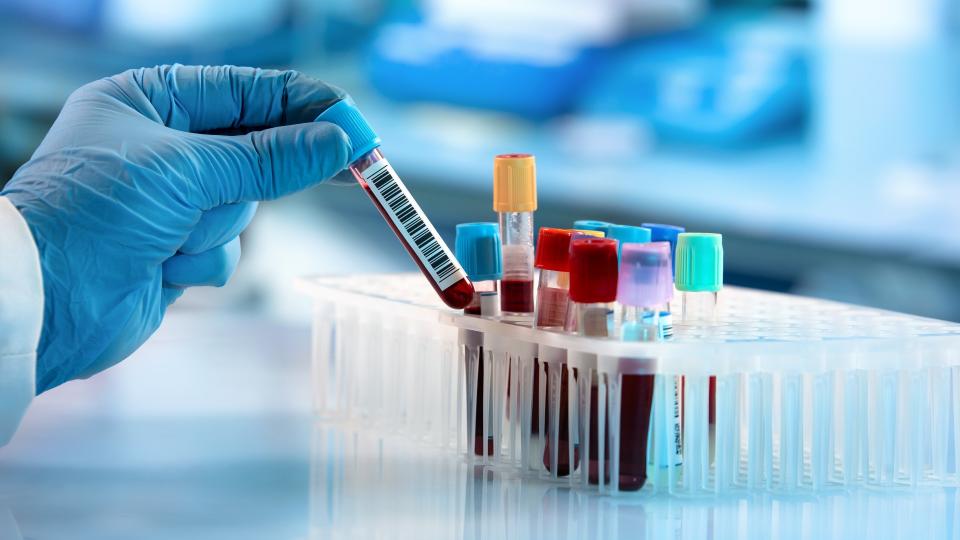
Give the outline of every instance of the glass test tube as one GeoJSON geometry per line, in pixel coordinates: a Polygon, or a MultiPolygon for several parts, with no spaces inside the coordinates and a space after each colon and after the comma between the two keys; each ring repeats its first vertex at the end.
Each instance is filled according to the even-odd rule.
{"type": "Polygon", "coordinates": [[[506,154],[496,156],[494,160],[493,210],[498,213],[502,241],[503,269],[503,278],[501,282],[501,307],[503,315],[509,317],[531,317],[534,310],[533,270],[534,266],[533,213],[537,209],[535,160],[531,154],[506,154]]]}
{"type": "Polygon", "coordinates": [[[350,161],[349,169],[445,304],[454,309],[462,309],[470,303],[474,296],[474,287],[458,262],[401,180],[379,149],[380,139],[350,99],[344,99],[331,106],[319,116],[316,120],[334,123],[343,129],[350,140],[353,151],[350,161]]]}

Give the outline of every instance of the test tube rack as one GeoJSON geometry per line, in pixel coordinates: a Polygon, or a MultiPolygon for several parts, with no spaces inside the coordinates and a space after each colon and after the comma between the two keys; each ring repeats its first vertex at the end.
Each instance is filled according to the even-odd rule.
{"type": "Polygon", "coordinates": [[[666,342],[625,342],[568,335],[499,320],[464,315],[444,307],[420,274],[304,278],[299,286],[314,299],[313,362],[316,412],[320,418],[396,433],[459,454],[472,462],[600,492],[623,494],[620,450],[636,441],[622,437],[621,426],[637,424],[630,415],[649,414],[648,431],[651,446],[676,438],[679,425],[680,453],[648,451],[646,482],[637,495],[708,496],[736,491],[809,492],[867,486],[902,489],[960,485],[960,324],[797,296],[730,287],[722,289],[715,321],[694,326],[674,325],[674,339],[666,342]],[[624,379],[631,376],[647,376],[653,390],[649,408],[624,410],[624,379]]]}

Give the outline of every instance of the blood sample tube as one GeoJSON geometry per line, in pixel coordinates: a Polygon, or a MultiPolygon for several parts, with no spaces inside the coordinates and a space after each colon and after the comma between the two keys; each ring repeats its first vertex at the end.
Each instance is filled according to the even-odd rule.
{"type": "Polygon", "coordinates": [[[503,247],[503,278],[501,284],[501,307],[504,316],[525,318],[532,317],[534,309],[533,282],[534,245],[533,240],[533,213],[537,207],[535,159],[531,154],[504,154],[494,157],[493,210],[498,213],[503,247]]]}
{"type": "MultiPolygon", "coordinates": [[[[630,491],[641,489],[646,479],[648,459],[656,452],[656,463],[676,465],[681,463],[679,389],[676,377],[660,376],[663,382],[657,386],[656,375],[626,374],[622,375],[620,419],[619,490],[630,491]],[[651,443],[648,439],[651,419],[654,418],[654,432],[660,437],[651,443]]],[[[669,242],[640,243],[625,243],[621,251],[617,299],[620,306],[620,338],[625,341],[660,341],[663,337],[659,317],[662,308],[673,296],[673,274],[669,242]]]]}
{"type": "MultiPolygon", "coordinates": [[[[474,284],[476,291],[473,301],[464,310],[465,314],[493,317],[498,316],[500,311],[497,284],[502,275],[501,248],[499,229],[497,223],[465,223],[456,226],[455,252],[465,271],[474,284]]],[[[484,373],[487,362],[484,351],[482,333],[469,330],[461,330],[461,343],[465,344],[463,350],[468,391],[466,418],[468,430],[472,424],[474,454],[478,456],[491,456],[494,452],[494,439],[489,428],[484,425],[486,415],[483,403],[490,401],[484,398],[484,373]]]]}
{"type": "MultiPolygon", "coordinates": [[[[549,328],[560,329],[564,327],[567,312],[569,295],[569,246],[572,238],[581,237],[604,237],[601,231],[586,231],[550,228],[540,228],[536,251],[535,265],[540,271],[535,309],[534,326],[538,328],[549,328]]],[[[532,433],[539,433],[539,359],[534,358],[532,414],[532,433]]],[[[567,398],[564,393],[561,398],[564,402],[567,398]]],[[[549,417],[545,417],[545,422],[549,421],[549,417]]]]}
{"type": "Polygon", "coordinates": [[[444,303],[453,309],[463,309],[474,299],[474,287],[458,262],[387,160],[379,149],[381,141],[351,99],[344,99],[334,104],[318,116],[317,120],[337,124],[347,135],[353,148],[348,167],[444,303]]]}
{"type": "Polygon", "coordinates": [[[534,326],[540,328],[562,328],[565,321],[569,295],[569,245],[573,230],[542,227],[539,232],[536,252],[535,267],[540,269],[534,320],[534,326]]]}
{"type": "MultiPolygon", "coordinates": [[[[617,291],[617,240],[589,237],[577,237],[571,239],[569,260],[570,282],[570,297],[565,324],[565,330],[580,335],[594,337],[608,337],[611,333],[613,306],[617,291]]],[[[595,381],[591,381],[591,408],[589,449],[591,482],[597,482],[598,449],[597,390],[595,381]]],[[[569,405],[561,401],[559,413],[558,455],[568,455],[570,442],[568,425],[569,405]]],[[[574,381],[568,384],[580,384],[579,379],[590,374],[573,371],[574,381]]],[[[544,453],[544,464],[549,466],[550,454],[549,438],[544,453]]],[[[579,454],[579,449],[574,447],[575,462],[579,454]]],[[[579,463],[574,463],[572,468],[576,468],[579,463]]],[[[565,394],[567,388],[561,388],[565,394]]]]}
{"type": "Polygon", "coordinates": [[[612,304],[616,299],[617,285],[617,251],[618,243],[615,239],[599,238],[574,238],[570,245],[570,302],[565,323],[565,330],[579,335],[597,337],[606,337],[610,335],[613,311],[612,304]]]}
{"type": "MultiPolygon", "coordinates": [[[[678,235],[675,258],[675,285],[681,295],[680,306],[680,319],[685,326],[694,327],[709,327],[716,319],[718,293],[723,284],[723,258],[722,235],[712,233],[682,233],[678,235]]],[[[708,419],[711,424],[715,422],[715,398],[716,378],[711,376],[709,380],[709,400],[708,419]]]]}

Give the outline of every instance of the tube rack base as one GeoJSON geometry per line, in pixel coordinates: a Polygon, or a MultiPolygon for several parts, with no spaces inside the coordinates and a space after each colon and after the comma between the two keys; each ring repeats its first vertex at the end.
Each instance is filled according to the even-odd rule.
{"type": "Polygon", "coordinates": [[[903,489],[960,484],[960,324],[807,298],[732,287],[721,290],[717,319],[708,324],[674,325],[675,340],[655,343],[629,343],[536,330],[522,324],[462,315],[445,308],[419,274],[305,278],[299,286],[314,299],[313,356],[316,413],[322,418],[407,436],[461,455],[468,460],[589,490],[619,494],[630,492],[698,497],[733,492],[810,492],[866,486],[903,489]]]}

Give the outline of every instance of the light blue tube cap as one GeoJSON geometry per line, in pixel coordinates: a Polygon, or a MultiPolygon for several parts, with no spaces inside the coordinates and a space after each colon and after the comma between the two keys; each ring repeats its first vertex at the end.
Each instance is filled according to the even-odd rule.
{"type": "Polygon", "coordinates": [[[455,254],[470,279],[474,281],[498,280],[502,278],[502,262],[500,233],[498,224],[489,222],[457,224],[456,229],[455,254]]]}
{"type": "Polygon", "coordinates": [[[573,227],[576,230],[584,230],[601,231],[606,235],[608,227],[612,225],[611,223],[597,220],[578,220],[574,222],[573,227]]]}
{"type": "Polygon", "coordinates": [[[352,153],[348,162],[352,163],[367,153],[381,145],[381,140],[371,127],[369,123],[359,110],[351,98],[345,98],[335,103],[329,107],[317,117],[315,121],[322,121],[332,123],[340,127],[347,135],[352,147],[352,153]]]}
{"type": "Polygon", "coordinates": [[[606,237],[615,239],[619,241],[619,249],[618,254],[622,253],[622,248],[624,244],[631,243],[646,243],[651,242],[652,234],[650,229],[645,227],[612,224],[607,227],[606,233],[606,237]]]}

